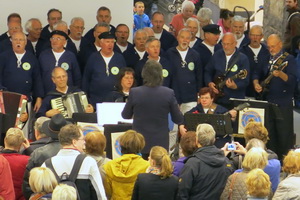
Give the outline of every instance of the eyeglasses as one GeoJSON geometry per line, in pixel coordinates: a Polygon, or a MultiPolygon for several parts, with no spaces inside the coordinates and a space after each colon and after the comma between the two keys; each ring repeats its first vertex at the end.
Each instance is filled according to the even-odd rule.
{"type": "Polygon", "coordinates": [[[53,37],[51,37],[50,40],[55,41],[60,41],[65,40],[65,38],[53,37]]]}
{"type": "Polygon", "coordinates": [[[86,28],[82,26],[72,26],[76,29],[84,30],[86,28]]]}
{"type": "Polygon", "coordinates": [[[126,31],[116,31],[117,33],[121,33],[122,34],[123,33],[128,34],[130,32],[126,31]]]}

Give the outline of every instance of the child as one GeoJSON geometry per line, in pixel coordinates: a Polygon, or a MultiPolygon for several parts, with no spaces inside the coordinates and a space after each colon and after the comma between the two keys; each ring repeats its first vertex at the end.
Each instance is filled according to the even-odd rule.
{"type": "Polygon", "coordinates": [[[144,12],[145,6],[144,8],[144,3],[140,1],[139,1],[135,3],[135,7],[134,9],[136,13],[134,15],[134,33],[139,29],[141,29],[145,27],[152,27],[151,21],[150,20],[148,16],[144,12]]]}
{"type": "Polygon", "coordinates": [[[148,168],[146,173],[139,174],[134,187],[132,198],[132,200],[141,200],[139,199],[146,200],[158,199],[171,200],[176,199],[178,187],[178,178],[172,175],[173,168],[172,165],[171,160],[169,156],[167,150],[159,146],[155,146],[151,148],[149,159],[150,167],[148,168]]]}

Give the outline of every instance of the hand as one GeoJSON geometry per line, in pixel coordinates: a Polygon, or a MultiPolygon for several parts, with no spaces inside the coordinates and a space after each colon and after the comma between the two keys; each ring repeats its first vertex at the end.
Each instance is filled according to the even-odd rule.
{"type": "Polygon", "coordinates": [[[34,111],[37,112],[38,112],[39,108],[40,109],[42,102],[42,98],[38,97],[36,100],[36,102],[34,106],[34,111]]]}
{"type": "Polygon", "coordinates": [[[235,120],[237,115],[237,111],[235,110],[230,110],[229,112],[231,116],[231,119],[234,121],[235,120]]]}
{"type": "Polygon", "coordinates": [[[93,113],[94,111],[94,109],[92,105],[90,104],[88,104],[85,110],[86,113],[93,113]]]}
{"type": "Polygon", "coordinates": [[[278,77],[280,76],[281,71],[277,70],[275,70],[272,72],[273,76],[278,77]]]}
{"type": "Polygon", "coordinates": [[[226,86],[231,89],[237,89],[237,85],[236,84],[233,80],[229,79],[227,79],[226,82],[226,86]]]}
{"type": "Polygon", "coordinates": [[[254,85],[254,88],[257,93],[258,93],[262,92],[262,88],[260,84],[258,84],[258,83],[254,85]]]}
{"type": "Polygon", "coordinates": [[[234,142],[234,143],[236,146],[236,150],[234,150],[234,152],[241,155],[245,155],[247,152],[247,150],[238,142],[234,142]]]}
{"type": "Polygon", "coordinates": [[[227,156],[230,152],[228,149],[228,145],[229,143],[228,142],[224,145],[225,146],[220,149],[223,150],[225,156],[227,156]]]}
{"type": "Polygon", "coordinates": [[[185,125],[179,125],[179,132],[181,136],[186,134],[187,131],[185,127],[183,126],[185,125]]]}
{"type": "Polygon", "coordinates": [[[30,146],[30,144],[27,138],[25,138],[24,142],[22,144],[25,150],[26,149],[30,146]]]}
{"type": "Polygon", "coordinates": [[[45,115],[47,116],[45,117],[51,117],[55,115],[60,113],[61,112],[57,109],[52,109],[48,111],[47,111],[45,115]]]}
{"type": "Polygon", "coordinates": [[[28,114],[29,113],[25,112],[21,114],[19,120],[24,123],[28,120],[28,114]]]}
{"type": "Polygon", "coordinates": [[[216,87],[215,83],[211,82],[207,85],[213,90],[213,91],[215,94],[219,94],[219,92],[217,88],[216,87]]]}

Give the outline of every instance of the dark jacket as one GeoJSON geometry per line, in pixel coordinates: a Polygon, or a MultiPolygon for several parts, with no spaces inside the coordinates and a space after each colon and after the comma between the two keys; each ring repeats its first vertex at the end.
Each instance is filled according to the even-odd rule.
{"type": "Polygon", "coordinates": [[[178,189],[178,177],[174,176],[173,176],[163,179],[158,175],[153,174],[149,173],[141,173],[143,174],[139,174],[135,183],[133,191],[132,200],[171,200],[176,199],[176,197],[178,189]]]}
{"type": "Polygon", "coordinates": [[[227,178],[229,174],[226,168],[226,162],[225,157],[223,151],[217,148],[213,145],[214,146],[207,146],[199,148],[193,155],[188,158],[182,170],[180,175],[179,188],[179,199],[200,200],[215,200],[219,199],[222,192],[225,186],[227,178]]]}

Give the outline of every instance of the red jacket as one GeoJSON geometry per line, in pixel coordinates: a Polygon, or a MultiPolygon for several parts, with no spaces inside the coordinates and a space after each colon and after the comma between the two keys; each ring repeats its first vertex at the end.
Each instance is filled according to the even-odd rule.
{"type": "Polygon", "coordinates": [[[26,167],[27,164],[30,157],[25,155],[22,155],[18,153],[15,151],[5,149],[2,151],[2,155],[6,158],[9,163],[11,169],[13,182],[14,186],[15,194],[16,198],[14,199],[19,200],[25,200],[25,198],[23,195],[22,190],[22,186],[23,178],[26,167]]]}
{"type": "Polygon", "coordinates": [[[14,200],[15,198],[14,188],[13,185],[12,176],[9,164],[7,160],[2,156],[0,154],[0,197],[2,197],[4,199],[10,200],[14,200]]]}

